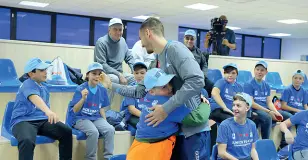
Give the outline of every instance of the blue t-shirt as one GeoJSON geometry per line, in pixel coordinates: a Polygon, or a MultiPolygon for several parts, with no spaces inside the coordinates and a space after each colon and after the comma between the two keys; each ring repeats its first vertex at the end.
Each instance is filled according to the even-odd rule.
{"type": "MultiPolygon", "coordinates": [[[[258,139],[258,134],[255,123],[249,119],[247,117],[245,125],[241,125],[236,122],[235,123],[234,116],[223,121],[219,126],[218,130],[218,134],[216,142],[218,143],[227,144],[227,146],[226,151],[233,156],[238,159],[240,159],[250,157],[251,153],[252,144],[256,142],[258,139]]],[[[220,156],[218,159],[221,160],[220,156]]]]}
{"type": "Polygon", "coordinates": [[[295,138],[295,141],[293,145],[293,152],[297,152],[296,151],[308,149],[308,110],[306,110],[295,114],[295,115],[290,118],[290,120],[293,125],[297,125],[297,134],[295,138]]]}
{"type": "Polygon", "coordinates": [[[268,108],[267,103],[267,97],[271,96],[270,95],[270,87],[263,79],[260,83],[258,82],[254,79],[253,79],[244,85],[244,92],[248,94],[253,97],[255,103],[259,104],[260,105],[263,107],[268,108]]]}
{"type": "Polygon", "coordinates": [[[131,115],[131,114],[128,109],[128,106],[131,105],[136,106],[134,107],[140,111],[141,111],[141,109],[138,105],[138,104],[140,100],[138,99],[127,97],[125,97],[122,103],[121,110],[122,111],[124,110],[125,115],[125,119],[126,121],[130,119],[131,115]]]}
{"type": "MultiPolygon", "coordinates": [[[[219,55],[229,55],[230,49],[228,46],[224,45],[222,45],[222,40],[224,39],[219,39],[221,38],[217,39],[217,46],[218,44],[217,50],[218,48],[217,52],[221,54],[219,55]]],[[[227,28],[225,35],[225,37],[223,37],[229,41],[229,43],[234,44],[235,44],[235,36],[234,31],[227,28]]]]}
{"type": "Polygon", "coordinates": [[[72,100],[69,104],[69,108],[71,106],[70,113],[72,119],[72,123],[71,125],[75,124],[76,121],[80,119],[96,120],[99,118],[101,118],[100,111],[101,108],[109,106],[110,104],[107,93],[107,90],[100,84],[97,85],[97,89],[95,94],[92,93],[88,84],[88,82],[84,82],[84,83],[77,87],[72,100]],[[72,110],[73,106],[78,103],[82,97],[81,91],[85,89],[85,88],[89,91],[86,99],[82,107],[79,112],[74,113],[72,110]]]}
{"type": "MultiPolygon", "coordinates": [[[[232,84],[228,82],[227,81],[226,79],[222,78],[215,83],[214,87],[216,87],[220,89],[220,95],[223,101],[227,107],[228,108],[231,110],[232,110],[233,102],[233,96],[240,92],[243,92],[243,88],[240,84],[236,82],[232,84]]],[[[218,108],[222,107],[218,105],[214,99],[215,98],[212,98],[210,104],[211,102],[211,110],[213,110],[217,108],[218,108]]]]}
{"type": "Polygon", "coordinates": [[[39,84],[33,80],[29,78],[22,83],[17,93],[12,113],[11,120],[11,128],[18,123],[24,121],[43,120],[48,118],[43,111],[42,111],[31,102],[28,98],[32,95],[37,95],[42,98],[48,107],[50,107],[49,98],[49,92],[47,88],[44,83],[39,84]]]}
{"type": "Polygon", "coordinates": [[[284,90],[281,97],[281,100],[287,103],[288,106],[302,110],[306,110],[304,108],[304,104],[307,104],[307,98],[303,98],[308,96],[304,89],[301,86],[299,90],[296,90],[293,86],[292,84],[285,89],[284,90]]]}
{"type": "Polygon", "coordinates": [[[136,138],[149,138],[147,139],[156,138],[165,138],[170,136],[178,131],[179,129],[178,123],[180,123],[184,118],[186,116],[190,113],[189,109],[183,105],[183,106],[178,107],[168,115],[168,117],[157,126],[155,127],[146,125],[149,124],[144,121],[146,120],[145,116],[152,112],[148,109],[155,105],[159,104],[163,104],[168,101],[170,97],[168,96],[153,96],[148,93],[143,99],[140,99],[138,106],[142,109],[140,117],[140,119],[137,125],[136,138]]]}

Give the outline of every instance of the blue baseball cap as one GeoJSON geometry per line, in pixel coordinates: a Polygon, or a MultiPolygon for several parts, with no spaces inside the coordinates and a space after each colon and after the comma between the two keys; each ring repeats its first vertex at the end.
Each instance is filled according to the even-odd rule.
{"type": "Polygon", "coordinates": [[[299,75],[303,77],[304,79],[305,77],[305,75],[302,70],[297,70],[293,75],[292,77],[296,76],[294,75],[299,75]]]}
{"type": "Polygon", "coordinates": [[[28,73],[35,69],[46,69],[51,66],[53,65],[43,62],[41,59],[37,58],[33,58],[31,59],[27,62],[25,67],[24,70],[25,73],[28,73]]]}
{"type": "Polygon", "coordinates": [[[134,68],[138,65],[144,66],[147,70],[147,66],[145,65],[146,64],[140,61],[138,62],[137,62],[133,65],[133,69],[136,69],[134,68]]]}
{"type": "Polygon", "coordinates": [[[196,34],[194,30],[191,29],[187,30],[184,34],[184,36],[190,35],[191,36],[196,37],[196,34]]]}
{"type": "Polygon", "coordinates": [[[255,66],[260,65],[261,65],[265,68],[267,69],[268,65],[266,62],[261,60],[262,61],[257,62],[255,66]]]}
{"type": "Polygon", "coordinates": [[[144,79],[144,84],[146,88],[147,91],[154,88],[155,87],[159,87],[164,86],[170,82],[171,80],[175,75],[171,74],[167,74],[162,70],[158,68],[154,68],[147,71],[147,72],[144,79]]]}
{"type": "Polygon", "coordinates": [[[247,104],[248,102],[250,108],[252,105],[252,100],[251,96],[246,93],[241,92],[243,93],[238,93],[234,96],[238,96],[243,98],[246,102],[247,104]]]}
{"type": "Polygon", "coordinates": [[[236,69],[238,69],[237,65],[234,63],[230,63],[228,64],[224,66],[223,65],[223,69],[226,69],[228,67],[232,67],[236,69]]]}
{"type": "Polygon", "coordinates": [[[101,64],[96,62],[93,63],[88,66],[88,68],[87,73],[94,70],[99,70],[103,71],[103,68],[101,64]]]}

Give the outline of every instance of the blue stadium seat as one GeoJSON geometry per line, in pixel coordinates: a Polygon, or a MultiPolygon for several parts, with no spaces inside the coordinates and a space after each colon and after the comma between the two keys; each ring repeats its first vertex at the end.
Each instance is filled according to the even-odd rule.
{"type": "Polygon", "coordinates": [[[264,139],[260,140],[257,140],[255,144],[256,146],[256,150],[258,154],[259,159],[262,160],[277,160],[279,159],[277,153],[274,142],[272,140],[268,139],[264,139]]]}
{"type": "Polygon", "coordinates": [[[121,154],[119,155],[115,155],[108,159],[111,160],[126,160],[126,154],[121,154]]]}
{"type": "Polygon", "coordinates": [[[17,76],[16,70],[13,62],[9,59],[0,59],[0,92],[17,92],[19,87],[21,84],[17,76]]]}
{"type": "Polygon", "coordinates": [[[222,78],[223,78],[221,71],[218,69],[208,69],[207,75],[208,79],[214,83],[218,80],[222,78]]]}
{"type": "Polygon", "coordinates": [[[218,147],[216,143],[213,147],[212,152],[211,159],[213,160],[217,160],[218,156],[218,147]]]}
{"type": "Polygon", "coordinates": [[[306,74],[305,73],[304,82],[302,85],[302,87],[306,90],[308,90],[308,79],[306,74]]]}
{"type": "Polygon", "coordinates": [[[87,137],[85,133],[78,130],[72,127],[72,116],[70,115],[71,113],[69,109],[71,108],[69,107],[67,107],[66,120],[65,122],[67,126],[68,125],[72,130],[73,135],[76,135],[76,139],[79,140],[86,140],[87,137]]]}
{"type": "Polygon", "coordinates": [[[238,74],[237,79],[236,81],[243,86],[244,84],[248,82],[252,79],[252,75],[250,71],[243,70],[239,70],[238,74]]]}
{"type": "MultiPolygon", "coordinates": [[[[17,139],[13,136],[11,131],[10,128],[10,123],[13,109],[14,103],[13,101],[9,101],[7,105],[4,113],[3,120],[2,124],[1,135],[9,140],[10,140],[12,146],[17,146],[18,144],[18,143],[17,139]]],[[[53,143],[55,140],[52,139],[44,136],[37,135],[36,140],[36,144],[40,144],[53,143]]]]}
{"type": "Polygon", "coordinates": [[[268,74],[266,76],[265,81],[270,85],[271,89],[277,90],[275,91],[278,93],[282,93],[282,92],[285,88],[285,87],[282,82],[280,75],[278,72],[268,72],[268,74]]]}

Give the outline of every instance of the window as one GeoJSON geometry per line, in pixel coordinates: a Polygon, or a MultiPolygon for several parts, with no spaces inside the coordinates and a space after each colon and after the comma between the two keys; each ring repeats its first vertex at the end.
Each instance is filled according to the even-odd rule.
{"type": "Polygon", "coordinates": [[[257,57],[261,58],[262,41],[262,38],[260,37],[245,36],[245,43],[244,56],[247,57],[257,57]]]}
{"type": "Polygon", "coordinates": [[[16,39],[21,40],[41,41],[46,42],[50,42],[51,40],[51,15],[33,13],[23,12],[17,12],[16,32],[16,39]]]}
{"type": "Polygon", "coordinates": [[[264,50],[263,54],[264,52],[263,58],[278,59],[280,59],[280,49],[281,43],[280,45],[281,40],[276,38],[264,38],[264,50]]]}
{"type": "MultiPolygon", "coordinates": [[[[179,27],[178,37],[178,41],[184,43],[184,36],[185,32],[189,29],[190,29],[192,28],[179,27]]],[[[193,29],[196,33],[197,35],[197,30],[195,29],[193,29]]],[[[195,41],[195,47],[197,45],[195,41]]]]}
{"type": "Polygon", "coordinates": [[[242,50],[242,35],[238,34],[235,34],[236,48],[236,50],[230,49],[230,56],[241,57],[242,55],[241,56],[242,50]]]}
{"type": "Polygon", "coordinates": [[[139,31],[141,24],[142,23],[139,23],[127,22],[126,35],[126,42],[129,48],[132,48],[137,41],[139,41],[139,31]]]}
{"type": "Polygon", "coordinates": [[[105,36],[108,32],[108,29],[109,21],[97,20],[95,20],[94,36],[94,44],[95,44],[97,40],[101,37],[105,36]]]}
{"type": "Polygon", "coordinates": [[[201,31],[200,34],[200,50],[203,51],[207,51],[207,50],[204,46],[204,45],[206,34],[208,31],[201,31]]]}
{"type": "Polygon", "coordinates": [[[56,43],[70,44],[81,45],[89,45],[89,41],[90,23],[90,18],[74,16],[62,15],[57,15],[56,28],[56,43]]]}
{"type": "Polygon", "coordinates": [[[0,39],[10,39],[10,18],[11,16],[10,17],[11,12],[10,14],[10,9],[2,8],[0,8],[0,29],[1,27],[0,32],[0,39]]]}

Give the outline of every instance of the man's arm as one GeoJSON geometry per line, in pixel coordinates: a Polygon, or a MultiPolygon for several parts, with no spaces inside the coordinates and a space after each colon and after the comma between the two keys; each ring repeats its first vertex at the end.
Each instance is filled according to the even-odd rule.
{"type": "Polygon", "coordinates": [[[130,86],[124,85],[113,83],[112,84],[112,88],[111,86],[112,91],[113,91],[125,97],[135,98],[138,99],[142,98],[148,93],[145,90],[145,86],[143,84],[139,84],[136,86],[130,86]]]}
{"type": "Polygon", "coordinates": [[[98,40],[96,43],[94,50],[94,61],[99,63],[102,64],[103,68],[105,72],[105,73],[110,74],[114,74],[118,76],[119,76],[120,72],[119,72],[115,69],[109,66],[107,63],[106,56],[107,58],[107,51],[106,47],[104,43],[98,40]]]}
{"type": "Polygon", "coordinates": [[[221,159],[234,160],[238,160],[238,159],[234,157],[226,151],[227,145],[227,144],[218,143],[218,153],[219,157],[223,158],[221,159]]]}
{"type": "MultiPolygon", "coordinates": [[[[200,68],[200,67],[194,58],[192,54],[186,54],[187,53],[180,50],[187,50],[188,53],[190,52],[187,48],[187,47],[183,45],[183,48],[169,48],[170,52],[167,53],[168,58],[172,64],[171,64],[177,72],[184,83],[180,89],[176,91],[176,92],[167,102],[163,104],[164,111],[169,114],[171,112],[177,107],[182,105],[190,98],[201,93],[201,90],[204,86],[204,76],[200,68]],[[193,70],[191,69],[194,68],[193,70]]],[[[186,106],[189,107],[191,106],[186,106]]]]}

